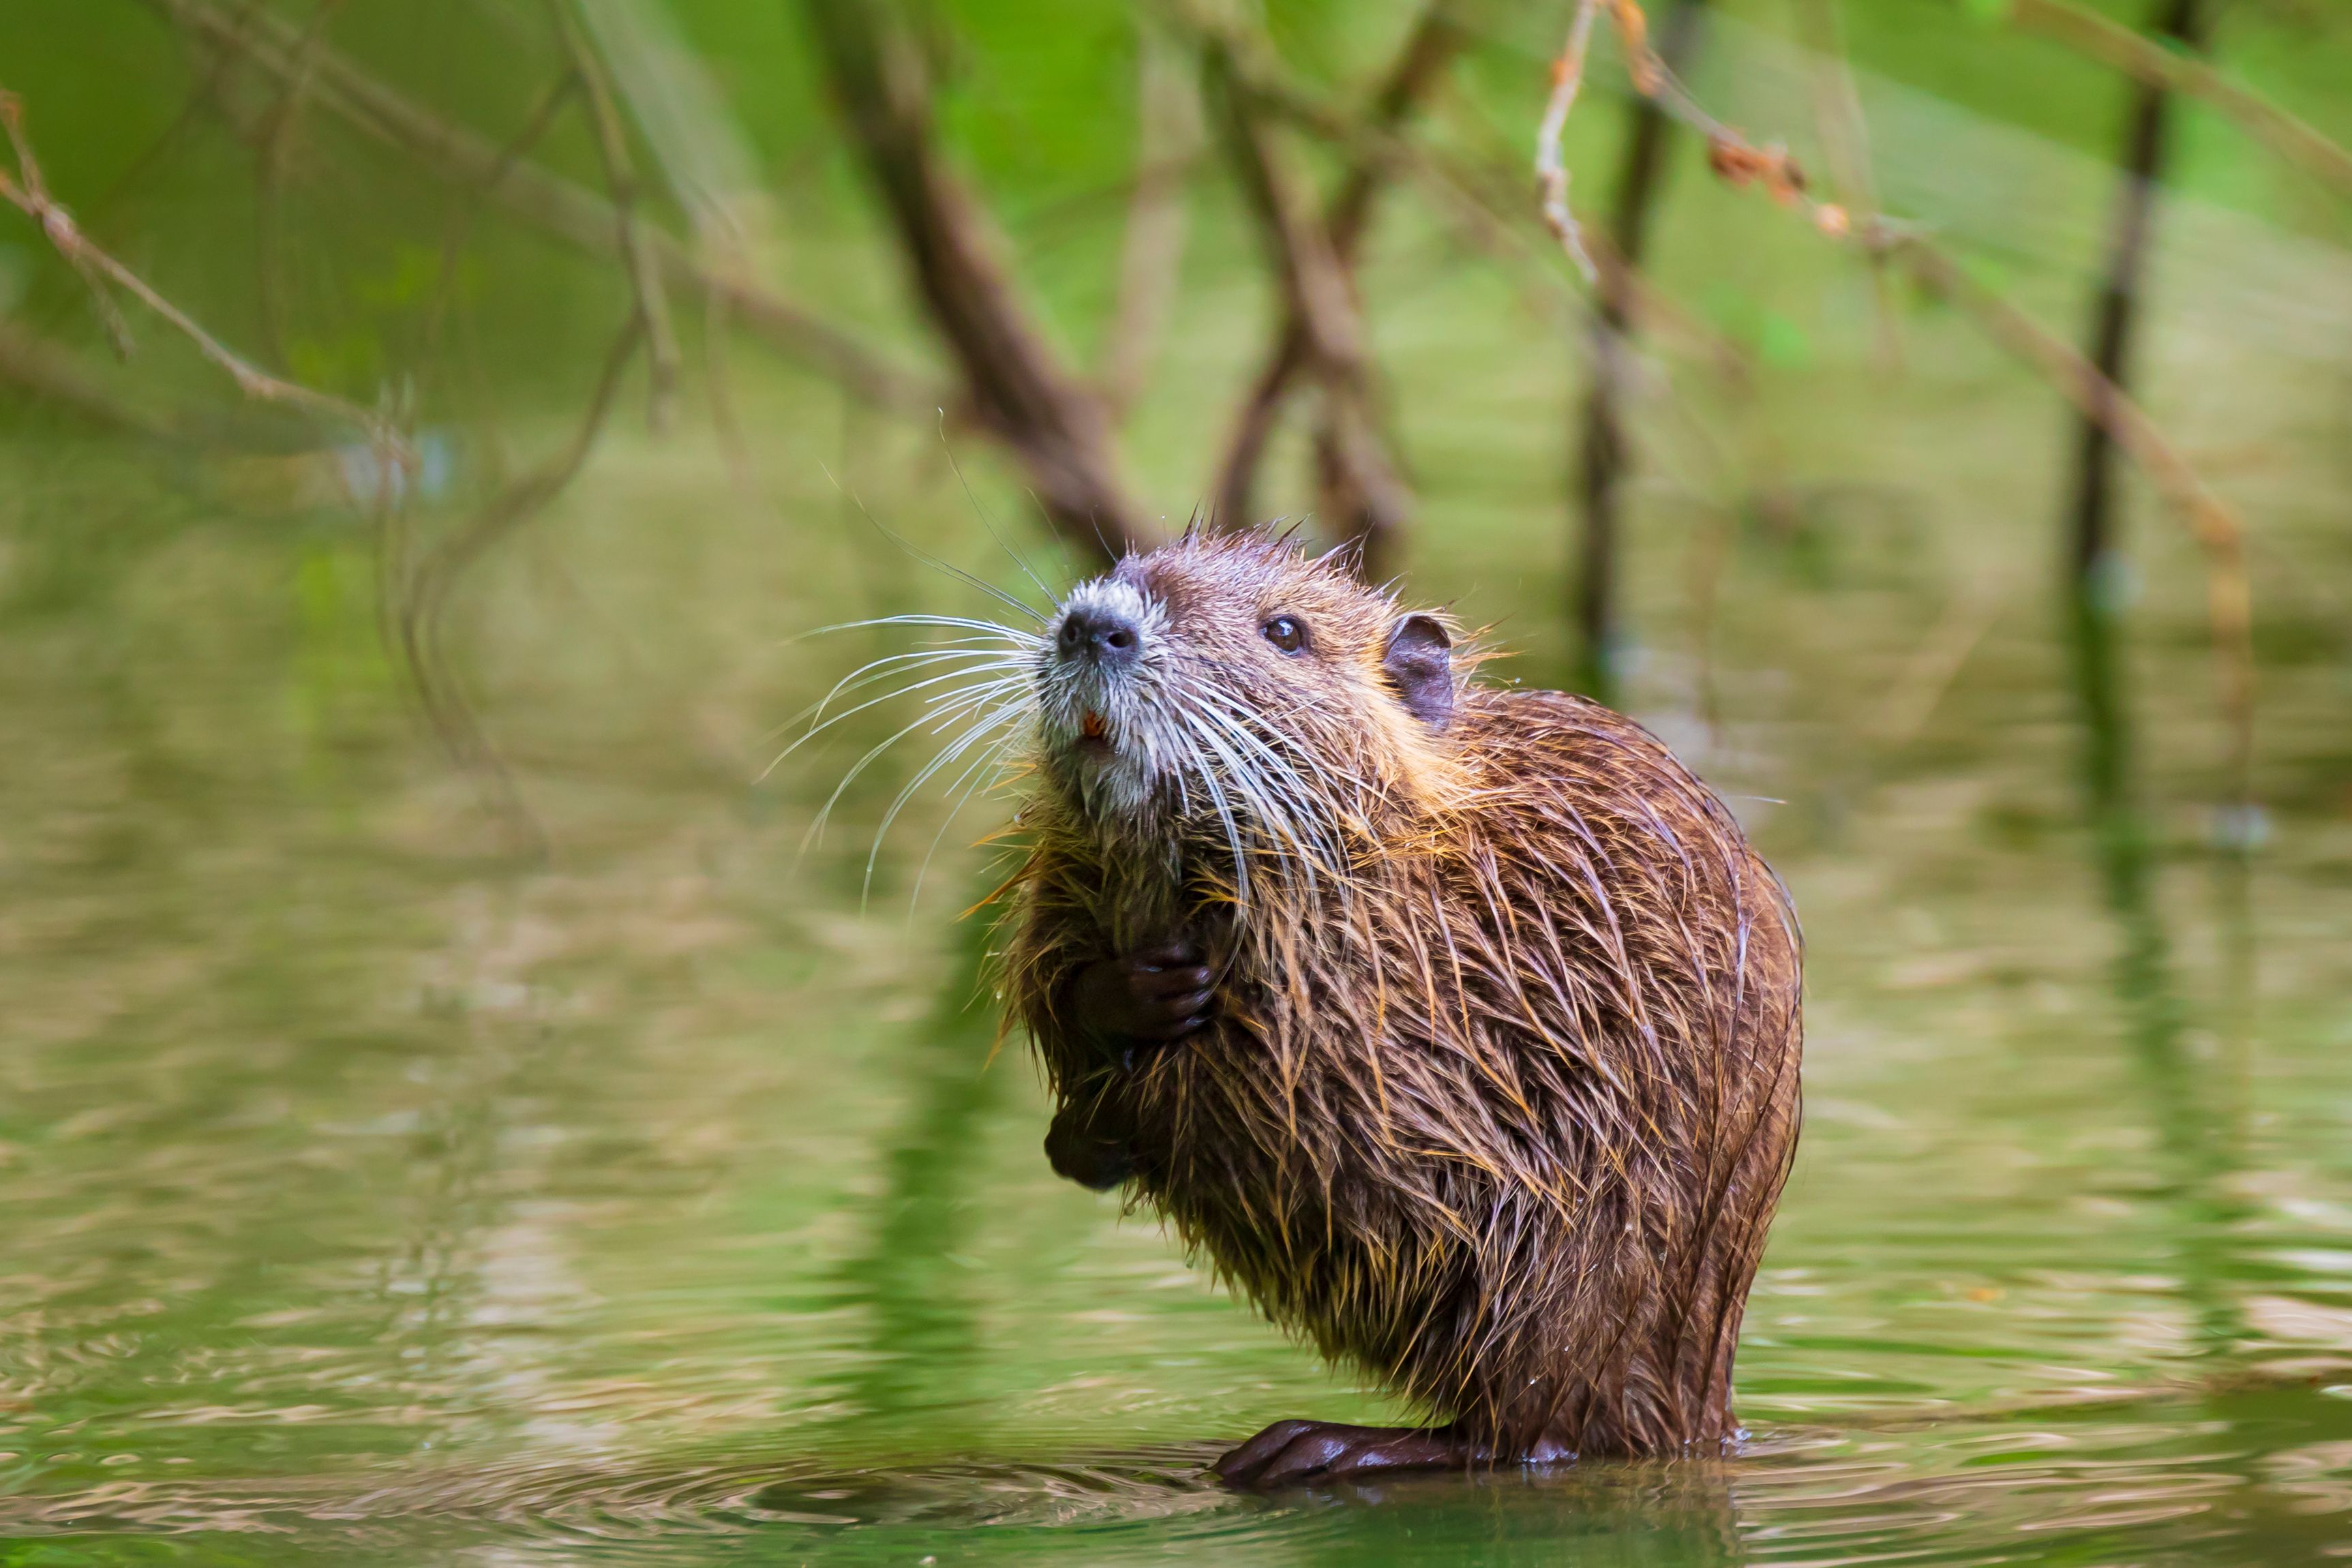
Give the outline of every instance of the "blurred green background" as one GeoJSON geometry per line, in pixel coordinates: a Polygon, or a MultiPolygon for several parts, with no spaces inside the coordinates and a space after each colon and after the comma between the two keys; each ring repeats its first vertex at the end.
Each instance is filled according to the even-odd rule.
{"type": "MultiPolygon", "coordinates": [[[[89,290],[32,221],[0,212],[0,1562],[2266,1562],[2330,1561],[2352,1548],[2352,201],[2202,101],[2174,100],[2129,389],[2242,524],[2253,606],[2253,754],[2242,780],[2209,630],[2207,567],[2179,517],[2128,467],[2087,639],[2066,574],[2078,420],[1969,312],[1712,176],[1695,137],[1666,142],[1624,387],[1616,696],[1728,798],[1794,889],[1810,939],[1809,1125],[1749,1317],[1738,1385],[1749,1451],[1725,1461],[1604,1466],[1262,1500],[1199,1482],[1220,1444],[1279,1416],[1397,1418],[1187,1268],[1149,1217],[1055,1181],[1032,1067],[976,1002],[976,896],[1009,804],[933,791],[877,829],[924,738],[892,750],[804,847],[817,810],[855,760],[921,711],[887,701],[772,767],[796,715],[904,628],[809,634],[877,615],[993,613],[933,558],[1032,599],[1090,569],[1086,540],[1041,518],[1034,476],[962,400],[964,367],[910,284],[904,249],[790,0],[15,0],[0,14],[0,84],[17,95],[48,188],[98,245],[268,372],[379,412],[415,460],[386,505],[384,451],[349,426],[241,398],[173,329],[114,289],[137,352],[117,359],[89,290]],[[672,416],[656,430],[640,351],[583,440],[612,347],[635,309],[629,275],[341,116],[319,94],[389,85],[436,121],[509,148],[572,68],[564,27],[604,66],[641,215],[678,256],[848,335],[905,393],[845,388],[839,354],[674,286],[672,416]],[[310,93],[223,39],[305,37],[310,93]]],[[[1127,493],[1180,526],[1210,499],[1282,300],[1244,187],[1202,91],[1203,37],[1239,37],[1335,126],[1357,122],[1421,12],[1270,0],[1259,11],[1129,7],[1106,0],[840,8],[901,30],[936,89],[936,149],[999,230],[1005,273],[1051,362],[1082,387],[1104,364],[1141,171],[1164,170],[1166,321],[1115,441],[1127,493]]],[[[1454,55],[1400,132],[1443,181],[1394,172],[1358,274],[1377,419],[1412,507],[1394,542],[1402,594],[1483,626],[1514,654],[1491,677],[1558,686],[1588,676],[1574,607],[1590,295],[1538,222],[1528,169],[1566,7],[1463,4],[1454,55]]],[[[1823,193],[1850,79],[1878,201],[2063,342],[2087,342],[2136,86],[1994,5],[1718,0],[1683,74],[1694,96],[1759,142],[1787,140],[1823,193]]],[[[2210,58],[2337,144],[2352,141],[2352,14],[2334,0],[2233,0],[2204,8],[2210,58]]],[[[1604,46],[1566,145],[1576,207],[1597,230],[1617,194],[1636,100],[1604,46]]],[[[1255,509],[1328,534],[1303,395],[1276,427],[1255,509]]],[[[568,92],[519,157],[601,194],[609,187],[585,93],[568,92]]],[[[1328,192],[1353,143],[1284,123],[1302,188],[1328,192]]]]}

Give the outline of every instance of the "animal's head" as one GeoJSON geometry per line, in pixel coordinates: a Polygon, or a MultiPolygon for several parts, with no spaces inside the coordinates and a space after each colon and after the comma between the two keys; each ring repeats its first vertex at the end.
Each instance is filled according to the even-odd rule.
{"type": "Polygon", "coordinates": [[[1458,768],[1445,733],[1455,714],[1457,680],[1451,632],[1438,616],[1402,608],[1387,595],[1361,584],[1340,563],[1262,533],[1194,537],[1122,562],[1111,572],[1072,589],[1046,626],[1034,658],[1037,762],[1049,787],[1068,809],[1104,827],[1150,832],[1189,824],[1224,838],[1328,858],[1351,834],[1373,830],[1398,813],[1436,805],[1452,794],[1458,768]]]}

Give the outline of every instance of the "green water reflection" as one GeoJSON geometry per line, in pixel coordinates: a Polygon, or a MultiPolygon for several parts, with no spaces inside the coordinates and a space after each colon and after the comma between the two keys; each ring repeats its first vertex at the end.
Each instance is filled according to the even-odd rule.
{"type": "MultiPolygon", "coordinates": [[[[661,441],[620,420],[579,484],[452,593],[449,658],[548,847],[531,855],[421,724],[379,635],[376,536],[294,459],[232,459],[108,441],[9,401],[0,424],[0,1563],[2320,1563],[2352,1554],[2352,547],[2344,522],[2347,333],[2340,251],[2211,207],[2175,213],[2144,393],[2247,498],[2262,667],[2254,783],[2267,832],[2227,822],[2197,557],[2134,496],[2134,594],[2090,616],[2044,595],[2066,426],[2055,401],[1929,301],[1902,301],[1903,375],[1876,369],[1869,283],[1761,201],[1663,207],[1652,253],[1672,293],[1758,351],[1751,384],[1663,370],[1628,405],[1623,700],[1727,796],[1792,887],[1809,934],[1808,1130],[1746,1326],[1738,1399],[1754,1440],[1733,1459],[1427,1479],[1263,1500],[1202,1484],[1216,1448],[1277,1417],[1398,1415],[1212,1289],[1151,1222],[1050,1176],[1037,1076],[980,997],[981,931],[955,917],[992,882],[993,798],[952,819],[919,797],[868,870],[868,842],[919,753],[893,754],[803,844],[848,763],[914,716],[888,703],[768,773],[783,722],[892,637],[809,630],[891,610],[984,611],[984,601],[884,542],[866,512],[959,567],[1018,586],[977,505],[1026,544],[1019,483],[943,427],[902,428],[772,366],[742,368],[746,477],[693,406],[661,441]]],[[[1420,496],[1407,586],[1521,652],[1495,674],[1556,685],[1570,668],[1561,466],[1576,334],[1462,261],[1460,236],[1402,207],[1367,270],[1420,496]]],[[[1870,105],[1890,200],[2014,269],[2003,282],[2045,321],[2071,320],[2086,243],[2042,217],[2100,210],[2107,168],[2011,135],[1884,82],[1870,105]]],[[[1139,488],[1181,516],[1265,323],[1239,219],[1204,203],[1164,378],[1130,433],[1139,488]]],[[[1748,124],[1800,123],[1754,37],[1705,51],[1703,95],[1748,124]]],[[[882,295],[893,275],[813,217],[793,264],[882,295]]],[[[570,426],[507,388],[517,453],[554,450],[570,426]]],[[[1007,226],[1043,255],[1067,215],[1042,200],[1007,226]]],[[[1298,441],[1265,486],[1281,506],[1313,493],[1298,441]]],[[[830,174],[778,159],[796,223],[830,174]]],[[[1885,44],[1933,86],[1937,32],[1885,44]]],[[[553,283],[499,329],[572,310],[553,283]]],[[[746,89],[761,115],[815,110],[746,89]]]]}
{"type": "Polygon", "coordinates": [[[2284,747],[2273,837],[2252,851],[2204,848],[2195,641],[2126,637],[2066,650],[2061,616],[2008,615],[1906,747],[1832,741],[1833,685],[1861,653],[1890,668],[1942,589],[1927,569],[1874,586],[1859,566],[1816,592],[1837,633],[1741,584],[1781,571],[1769,533],[1730,563],[1723,729],[1682,720],[1672,668],[1651,668],[1652,713],[1752,816],[1803,905],[1814,962],[1808,1141],[1751,1313],[1740,1377],[1751,1449],[1734,1460],[1393,1483],[1273,1500],[1227,1497],[1200,1480],[1215,1446],[1283,1414],[1383,1411],[1208,1287],[1153,1227],[1045,1170],[1041,1093],[1016,1041],[1000,1052],[963,902],[989,879],[972,812],[917,889],[937,813],[888,841],[871,906],[856,897],[879,797],[859,797],[824,845],[800,847],[839,759],[750,787],[770,722],[870,650],[791,643],[831,574],[869,570],[823,539],[781,559],[769,526],[617,452],[613,491],[676,485],[710,523],[654,552],[585,500],[563,537],[485,589],[488,710],[558,848],[528,862],[417,731],[368,632],[366,541],[334,518],[252,518],[72,444],[19,454],[0,700],[18,751],[6,773],[5,1163],[5,1533],[9,1561],[646,1560],[1125,1562],[1212,1553],[1245,1562],[2318,1561],[2351,1538],[2352,1171],[2347,1159],[2345,819],[2292,787],[2294,744],[2326,745],[2341,671],[2283,665],[2265,687],[2284,747]],[[657,607],[694,584],[709,610],[686,631],[657,607]]]}

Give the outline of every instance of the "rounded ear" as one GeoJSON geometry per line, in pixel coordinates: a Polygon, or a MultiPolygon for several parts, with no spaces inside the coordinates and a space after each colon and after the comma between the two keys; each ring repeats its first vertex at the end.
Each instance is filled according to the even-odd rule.
{"type": "Polygon", "coordinates": [[[1444,729],[1454,715],[1455,694],[1450,661],[1451,637],[1433,616],[1415,613],[1402,618],[1389,635],[1382,659],[1382,672],[1409,711],[1434,729],[1444,729]]]}

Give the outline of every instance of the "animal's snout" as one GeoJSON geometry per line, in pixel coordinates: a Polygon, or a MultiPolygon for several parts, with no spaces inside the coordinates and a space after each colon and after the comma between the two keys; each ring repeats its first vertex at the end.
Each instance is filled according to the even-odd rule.
{"type": "Polygon", "coordinates": [[[1115,608],[1097,604],[1070,608],[1065,615],[1056,642],[1061,658],[1090,662],[1106,670],[1117,670],[1131,666],[1140,658],[1142,633],[1136,621],[1115,608]]]}

